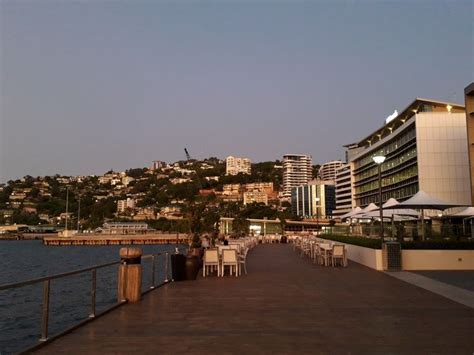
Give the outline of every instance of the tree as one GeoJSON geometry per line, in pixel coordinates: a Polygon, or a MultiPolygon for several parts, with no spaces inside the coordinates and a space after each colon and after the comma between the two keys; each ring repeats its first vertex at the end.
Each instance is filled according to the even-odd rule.
{"type": "Polygon", "coordinates": [[[241,216],[239,216],[232,221],[232,225],[233,233],[236,237],[243,237],[249,234],[250,226],[250,222],[245,218],[241,216]]]}

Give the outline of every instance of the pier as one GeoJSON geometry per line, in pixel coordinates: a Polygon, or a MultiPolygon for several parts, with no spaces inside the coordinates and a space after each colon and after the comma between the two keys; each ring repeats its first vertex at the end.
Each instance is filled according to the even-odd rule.
{"type": "Polygon", "coordinates": [[[190,236],[187,234],[180,233],[182,234],[147,234],[125,235],[77,235],[65,237],[54,236],[54,237],[49,236],[43,238],[43,244],[47,246],[81,246],[86,245],[90,246],[97,245],[97,246],[104,245],[150,245],[173,244],[188,244],[190,240],[190,236]]]}
{"type": "Polygon", "coordinates": [[[308,258],[303,258],[288,244],[263,244],[252,249],[247,258],[248,275],[237,277],[201,277],[194,281],[169,283],[146,294],[140,302],[126,304],[107,314],[38,349],[35,353],[45,354],[66,353],[82,354],[95,353],[328,353],[472,353],[474,346],[472,331],[474,323],[474,310],[383,273],[350,262],[347,268],[323,267],[312,263],[308,258]]]}

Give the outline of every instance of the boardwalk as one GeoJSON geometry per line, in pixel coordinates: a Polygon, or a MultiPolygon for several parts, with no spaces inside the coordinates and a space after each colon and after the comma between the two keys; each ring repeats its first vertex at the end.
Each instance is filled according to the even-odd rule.
{"type": "Polygon", "coordinates": [[[474,350],[473,330],[474,324],[474,310],[386,275],[353,263],[347,268],[326,268],[314,265],[293,251],[291,245],[259,245],[249,253],[248,266],[249,275],[239,278],[209,278],[170,284],[146,295],[141,302],[124,306],[41,349],[41,353],[66,353],[75,354],[98,353],[344,353],[418,353],[471,354],[474,350]]]}

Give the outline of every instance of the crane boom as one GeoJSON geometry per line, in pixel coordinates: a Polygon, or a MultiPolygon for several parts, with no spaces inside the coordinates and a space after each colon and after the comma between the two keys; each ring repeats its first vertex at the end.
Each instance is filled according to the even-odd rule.
{"type": "Polygon", "coordinates": [[[190,161],[191,159],[191,157],[187,149],[188,148],[184,148],[184,149],[186,156],[187,160],[190,161]]]}
{"type": "MultiPolygon", "coordinates": [[[[202,185],[200,177],[198,172],[197,169],[195,171],[198,184],[198,185],[201,190],[202,186],[202,185]]],[[[191,157],[186,147],[184,149],[188,163],[189,162],[191,161],[191,157]]]]}

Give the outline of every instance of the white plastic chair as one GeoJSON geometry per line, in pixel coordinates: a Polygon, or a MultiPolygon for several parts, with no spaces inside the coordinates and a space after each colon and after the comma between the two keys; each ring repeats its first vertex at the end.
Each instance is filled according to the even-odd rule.
{"type": "Polygon", "coordinates": [[[203,277],[207,276],[209,269],[208,271],[209,268],[211,273],[215,266],[217,269],[217,276],[219,276],[220,272],[218,249],[206,249],[204,254],[203,267],[203,277]]]}
{"type": "Polygon", "coordinates": [[[233,270],[237,278],[238,274],[238,261],[237,254],[236,250],[232,249],[224,249],[222,252],[221,272],[220,276],[224,276],[225,268],[225,266],[229,266],[230,272],[231,277],[232,275],[233,270]]]}
{"type": "Polygon", "coordinates": [[[332,252],[331,259],[333,268],[335,265],[336,267],[337,260],[340,260],[342,266],[346,267],[345,262],[345,254],[344,245],[338,245],[336,244],[332,246],[332,252]]]}
{"type": "Polygon", "coordinates": [[[239,271],[238,269],[239,275],[243,274],[241,272],[241,265],[245,266],[244,267],[244,271],[246,275],[247,274],[246,265],[246,257],[249,250],[249,248],[245,248],[242,254],[240,254],[238,258],[239,262],[239,271]]]}

